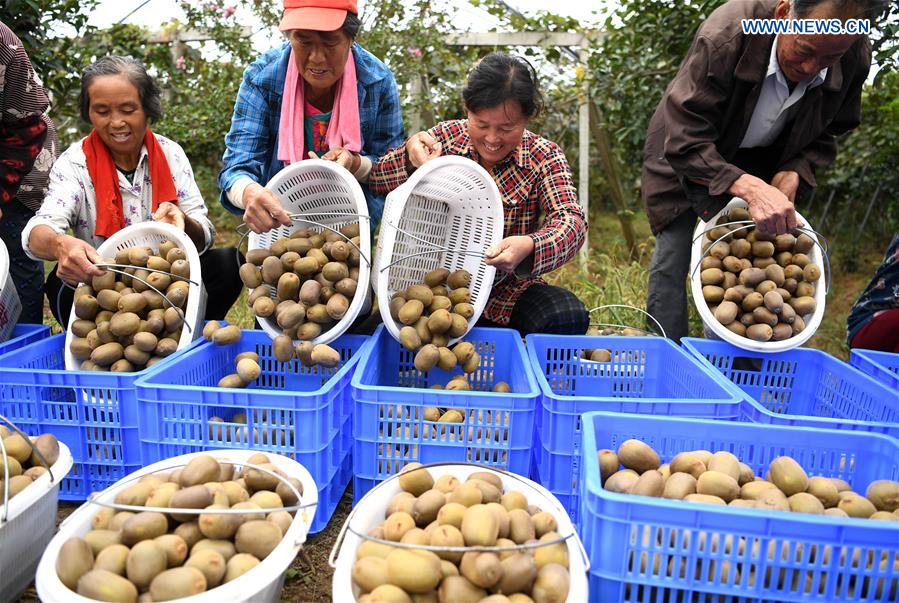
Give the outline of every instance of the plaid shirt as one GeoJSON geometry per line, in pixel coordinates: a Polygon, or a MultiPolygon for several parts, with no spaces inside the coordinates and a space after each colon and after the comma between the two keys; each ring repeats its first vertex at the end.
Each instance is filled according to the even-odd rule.
{"type": "MultiPolygon", "coordinates": [[[[569,165],[564,154],[558,145],[525,129],[520,145],[502,162],[493,167],[492,175],[501,193],[505,216],[504,237],[527,235],[534,239],[535,251],[520,264],[513,275],[509,275],[494,286],[483,315],[486,319],[504,325],[508,324],[513,309],[522,292],[533,285],[543,283],[540,276],[555,270],[571,260],[582,244],[587,230],[586,216],[579,204],[569,165]],[[544,216],[541,224],[540,213],[544,216]]],[[[385,194],[403,184],[407,179],[405,146],[392,150],[378,160],[371,172],[369,186],[376,192],[385,194]]],[[[445,154],[466,157],[478,162],[478,156],[470,141],[467,119],[441,122],[427,132],[441,143],[445,154]]]]}
{"type": "MultiPolygon", "coordinates": [[[[291,47],[288,42],[279,47],[268,51],[246,69],[235,104],[230,131],[225,138],[226,148],[223,159],[223,166],[218,179],[221,190],[221,203],[232,213],[238,214],[243,212],[232,205],[224,193],[239,179],[245,176],[264,186],[285,165],[277,159],[278,135],[283,90],[291,47]]],[[[393,74],[382,62],[355,43],[352,48],[356,69],[362,144],[362,154],[374,162],[389,149],[402,144],[404,133],[398,93],[393,74]]],[[[374,193],[362,183],[373,224],[379,219],[383,209],[384,198],[374,193]]]]}

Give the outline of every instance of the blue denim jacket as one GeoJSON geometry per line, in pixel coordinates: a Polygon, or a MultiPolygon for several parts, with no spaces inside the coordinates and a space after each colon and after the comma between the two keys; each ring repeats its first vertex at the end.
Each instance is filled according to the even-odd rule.
{"type": "MultiPolygon", "coordinates": [[[[286,42],[280,47],[266,52],[246,69],[235,104],[231,127],[225,139],[226,147],[218,180],[222,192],[221,201],[225,208],[236,214],[243,212],[231,204],[225,193],[239,177],[246,176],[263,185],[285,166],[277,159],[278,135],[283,87],[291,48],[286,42]]],[[[352,48],[356,69],[362,143],[362,154],[368,157],[373,163],[390,149],[400,146],[405,139],[397,86],[393,74],[383,63],[356,43],[352,48]]],[[[372,193],[366,185],[362,185],[367,201],[373,225],[380,219],[384,203],[384,197],[372,193]]]]}

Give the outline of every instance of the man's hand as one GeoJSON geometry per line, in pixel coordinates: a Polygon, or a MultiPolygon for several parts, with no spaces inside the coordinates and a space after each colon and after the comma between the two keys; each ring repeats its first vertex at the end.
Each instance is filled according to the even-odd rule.
{"type": "Polygon", "coordinates": [[[153,220],[173,225],[180,230],[184,232],[185,226],[185,214],[176,204],[169,202],[162,202],[153,215],[153,220]]]}
{"type": "Polygon", "coordinates": [[[409,161],[415,168],[419,168],[427,162],[440,156],[442,152],[442,144],[426,132],[418,132],[410,137],[405,144],[406,153],[409,161]]]}
{"type": "Polygon", "coordinates": [[[92,246],[86,242],[68,235],[58,235],[56,254],[58,262],[57,267],[57,274],[61,280],[74,284],[81,282],[87,282],[94,276],[101,276],[106,271],[94,265],[103,261],[92,246]]]}
{"type": "MultiPolygon", "coordinates": [[[[335,148],[330,150],[321,157],[321,159],[334,162],[340,165],[346,169],[352,174],[356,173],[360,167],[361,161],[359,154],[354,153],[346,149],[340,148],[335,148]]],[[[309,158],[316,159],[317,157],[314,152],[309,151],[309,158]]]]}
{"type": "Polygon", "coordinates": [[[244,214],[244,221],[254,233],[260,234],[282,226],[290,226],[292,222],[288,214],[282,207],[279,199],[270,191],[257,183],[252,183],[246,187],[243,194],[244,214]]]}
{"type": "Polygon", "coordinates": [[[797,172],[793,171],[783,171],[775,173],[770,184],[779,190],[795,205],[795,198],[800,182],[800,178],[797,172]]]}
{"type": "Polygon", "coordinates": [[[788,232],[797,226],[797,221],[793,205],[789,198],[779,189],[766,183],[757,177],[747,174],[743,174],[734,183],[728,192],[743,199],[748,204],[751,217],[759,231],[769,234],[782,234],[788,232]]]}
{"type": "Polygon", "coordinates": [[[503,239],[497,245],[490,248],[485,252],[486,257],[485,262],[488,266],[493,266],[502,271],[510,272],[514,271],[521,262],[534,251],[534,240],[529,236],[512,236],[503,239]]]}

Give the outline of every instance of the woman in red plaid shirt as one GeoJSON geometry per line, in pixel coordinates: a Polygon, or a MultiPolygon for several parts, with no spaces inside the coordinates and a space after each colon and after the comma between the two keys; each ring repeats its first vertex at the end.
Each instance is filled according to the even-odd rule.
{"type": "Polygon", "coordinates": [[[504,239],[496,246],[487,250],[486,263],[508,274],[494,287],[479,325],[509,326],[524,334],[535,332],[563,334],[584,334],[589,322],[585,305],[570,291],[546,284],[540,277],[570,261],[583,243],[587,227],[586,218],[578,202],[569,164],[558,145],[527,130],[528,122],[540,112],[543,103],[533,67],[522,59],[503,53],[492,53],[481,60],[470,70],[462,95],[468,119],[441,122],[430,129],[411,136],[403,146],[393,149],[374,164],[368,185],[378,193],[385,194],[403,184],[411,173],[426,162],[443,154],[464,156],[477,162],[492,175],[501,193],[505,216],[504,239]]]}

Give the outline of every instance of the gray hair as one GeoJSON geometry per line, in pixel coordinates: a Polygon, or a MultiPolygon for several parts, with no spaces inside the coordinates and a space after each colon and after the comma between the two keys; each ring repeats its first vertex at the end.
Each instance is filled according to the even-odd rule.
{"type": "Polygon", "coordinates": [[[80,115],[85,122],[90,122],[89,115],[90,99],[88,91],[90,86],[97,77],[115,75],[124,75],[137,88],[142,107],[150,121],[156,121],[162,117],[162,107],[159,89],[154,80],[148,73],[144,64],[138,59],[128,56],[108,56],[97,60],[86,68],[82,74],[79,101],[80,115]]]}
{"type": "Polygon", "coordinates": [[[886,0],[791,0],[790,4],[791,16],[795,18],[804,19],[817,7],[828,5],[836,15],[854,14],[859,18],[877,19],[885,12],[887,5],[886,0]]]}

